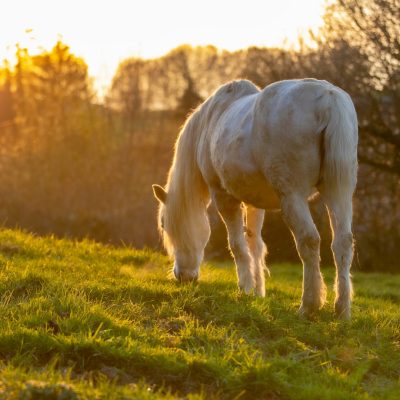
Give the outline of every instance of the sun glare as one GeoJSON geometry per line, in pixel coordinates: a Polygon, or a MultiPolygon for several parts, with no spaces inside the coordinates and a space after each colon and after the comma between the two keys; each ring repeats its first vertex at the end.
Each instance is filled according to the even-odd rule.
{"type": "Polygon", "coordinates": [[[181,44],[201,45],[212,44],[224,49],[233,50],[250,46],[274,46],[293,45],[299,33],[304,33],[309,29],[317,29],[322,23],[324,0],[307,0],[303,1],[289,0],[249,0],[245,2],[233,0],[204,0],[200,1],[170,0],[112,0],[63,1],[57,0],[14,0],[5,6],[0,19],[0,59],[12,59],[16,42],[33,53],[43,48],[50,49],[59,37],[70,46],[72,51],[85,59],[100,91],[107,86],[119,62],[128,56],[156,57],[181,44]]]}

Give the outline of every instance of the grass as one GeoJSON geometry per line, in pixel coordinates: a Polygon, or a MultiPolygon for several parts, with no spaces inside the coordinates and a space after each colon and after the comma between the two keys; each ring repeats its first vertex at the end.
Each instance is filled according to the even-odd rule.
{"type": "MultiPolygon", "coordinates": [[[[18,231],[2,230],[0,234],[0,398],[9,399],[252,399],[398,399],[400,391],[400,276],[393,275],[356,273],[354,279],[356,292],[352,323],[338,322],[333,317],[331,292],[327,305],[313,321],[302,320],[296,313],[301,294],[301,267],[297,265],[271,265],[272,278],[267,281],[267,297],[263,299],[241,295],[236,288],[236,279],[233,264],[203,265],[201,280],[197,285],[180,286],[167,276],[171,261],[155,252],[109,247],[87,241],[79,242],[35,237],[18,231]]],[[[323,270],[328,283],[332,288],[333,272],[330,267],[323,270]]]]}

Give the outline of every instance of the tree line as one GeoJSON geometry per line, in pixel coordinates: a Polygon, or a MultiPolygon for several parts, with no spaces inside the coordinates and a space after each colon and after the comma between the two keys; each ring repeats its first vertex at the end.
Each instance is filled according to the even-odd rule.
{"type": "MultiPolygon", "coordinates": [[[[171,160],[174,140],[185,117],[221,84],[232,79],[249,79],[261,87],[278,80],[309,77],[329,80],[350,93],[357,107],[360,135],[359,158],[360,163],[359,184],[355,200],[355,229],[360,267],[368,269],[396,268],[395,255],[400,255],[400,203],[400,25],[397,17],[400,13],[400,3],[396,0],[338,0],[326,9],[323,28],[294,49],[252,47],[232,52],[220,50],[213,46],[194,47],[183,45],[156,59],[129,58],[120,63],[103,102],[97,101],[85,61],[74,55],[68,46],[60,41],[51,49],[32,56],[27,49],[16,47],[16,65],[5,62],[0,70],[0,216],[6,225],[20,226],[42,233],[53,233],[144,246],[158,246],[158,237],[155,228],[155,205],[151,198],[150,183],[163,181],[171,160]]],[[[269,218],[272,225],[266,234],[272,257],[295,256],[289,236],[278,216],[271,214],[269,218]]],[[[220,242],[218,219],[214,214],[215,230],[209,253],[226,246],[220,242]]]]}

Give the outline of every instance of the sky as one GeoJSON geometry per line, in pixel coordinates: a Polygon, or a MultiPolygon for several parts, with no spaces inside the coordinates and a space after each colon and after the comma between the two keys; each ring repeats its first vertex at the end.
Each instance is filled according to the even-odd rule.
{"type": "Polygon", "coordinates": [[[50,49],[60,37],[70,47],[73,53],[84,58],[88,65],[90,75],[94,77],[96,87],[100,93],[106,89],[120,61],[131,56],[149,58],[161,56],[180,44],[203,45],[212,44],[222,49],[233,50],[253,45],[262,46],[277,46],[294,44],[299,33],[303,33],[310,29],[317,29],[322,23],[324,0],[140,0],[9,0],[0,6],[0,59],[11,58],[15,50],[15,44],[19,42],[33,54],[41,48],[50,49]]]}

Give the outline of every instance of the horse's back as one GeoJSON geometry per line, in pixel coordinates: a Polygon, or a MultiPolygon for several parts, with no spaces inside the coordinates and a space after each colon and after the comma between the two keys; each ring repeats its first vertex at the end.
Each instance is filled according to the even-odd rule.
{"type": "MultiPolygon", "coordinates": [[[[343,91],[328,82],[310,79],[275,82],[261,91],[251,91],[238,96],[214,118],[214,123],[209,129],[209,136],[206,148],[208,169],[213,177],[211,185],[215,183],[237,198],[261,208],[273,208],[277,206],[278,196],[289,191],[296,191],[307,197],[320,180],[323,155],[323,131],[326,125],[329,112],[326,99],[329,93],[334,92],[343,96],[343,91]]],[[[228,94],[227,87],[222,87],[221,92],[224,96],[228,94]]]]}
{"type": "Polygon", "coordinates": [[[289,80],[277,82],[268,86],[261,92],[257,102],[255,111],[258,117],[256,123],[260,125],[264,130],[264,134],[271,140],[275,135],[278,139],[284,139],[290,141],[304,141],[302,136],[313,135],[315,131],[319,131],[321,128],[322,117],[319,105],[321,100],[328,91],[339,89],[327,82],[313,79],[303,79],[301,80],[289,80]]]}

